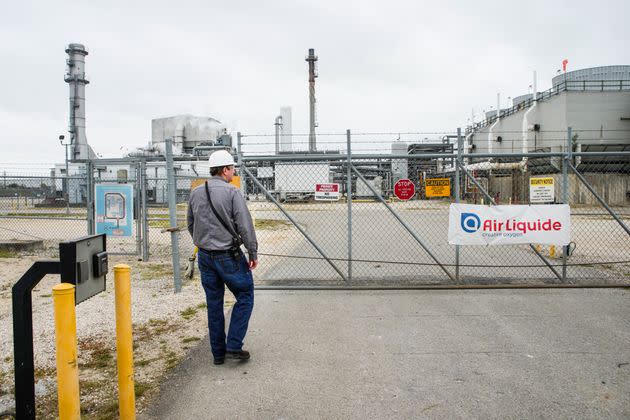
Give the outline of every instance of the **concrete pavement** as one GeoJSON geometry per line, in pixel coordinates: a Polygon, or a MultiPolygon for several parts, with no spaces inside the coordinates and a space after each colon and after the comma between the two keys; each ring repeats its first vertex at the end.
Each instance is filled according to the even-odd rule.
{"type": "Polygon", "coordinates": [[[206,340],[192,352],[164,384],[155,405],[139,418],[174,419],[230,418],[262,419],[343,418],[367,419],[399,418],[630,418],[630,291],[622,289],[571,289],[533,290],[333,291],[257,291],[255,308],[245,346],[253,354],[249,362],[226,361],[225,365],[214,367],[206,340]]]}

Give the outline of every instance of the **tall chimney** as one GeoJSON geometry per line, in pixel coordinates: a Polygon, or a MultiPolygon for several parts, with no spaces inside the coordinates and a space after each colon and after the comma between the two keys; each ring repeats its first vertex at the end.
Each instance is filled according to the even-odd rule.
{"type": "Polygon", "coordinates": [[[310,121],[309,144],[309,152],[316,152],[316,142],[315,127],[317,126],[315,110],[315,78],[318,77],[317,72],[316,63],[318,59],[314,52],[314,49],[309,49],[309,54],[305,59],[309,64],[309,89],[310,111],[310,121]]]}
{"type": "Polygon", "coordinates": [[[85,87],[89,82],[86,77],[85,72],[85,57],[88,53],[83,44],[72,43],[68,45],[65,51],[68,55],[66,71],[64,79],[69,85],[69,121],[68,130],[70,134],[72,149],[72,159],[91,159],[95,158],[95,154],[87,143],[85,128],[86,128],[85,117],[85,87]]]}

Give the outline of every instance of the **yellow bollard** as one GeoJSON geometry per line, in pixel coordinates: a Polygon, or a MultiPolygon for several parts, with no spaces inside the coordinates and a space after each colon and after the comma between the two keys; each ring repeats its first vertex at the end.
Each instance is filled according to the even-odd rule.
{"type": "Polygon", "coordinates": [[[76,318],[75,307],[75,286],[68,283],[62,283],[53,287],[52,291],[54,303],[55,331],[56,356],[59,418],[63,420],[70,419],[80,419],[80,401],[77,353],[76,318]]]}
{"type": "Polygon", "coordinates": [[[551,258],[555,259],[556,257],[556,249],[555,245],[550,245],[549,249],[549,253],[550,257],[551,258]]]}
{"type": "Polygon", "coordinates": [[[135,419],[135,399],[133,365],[132,329],[131,308],[131,293],[130,266],[123,264],[119,264],[114,267],[115,287],[117,354],[118,383],[119,387],[119,412],[121,420],[135,419]]]}

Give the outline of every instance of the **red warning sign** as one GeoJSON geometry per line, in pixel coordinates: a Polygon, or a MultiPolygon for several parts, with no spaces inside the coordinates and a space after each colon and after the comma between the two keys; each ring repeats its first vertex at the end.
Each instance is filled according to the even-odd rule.
{"type": "Polygon", "coordinates": [[[394,187],[394,192],[395,196],[401,200],[408,200],[412,198],[415,194],[415,185],[411,180],[407,179],[401,179],[397,181],[394,187]]]}

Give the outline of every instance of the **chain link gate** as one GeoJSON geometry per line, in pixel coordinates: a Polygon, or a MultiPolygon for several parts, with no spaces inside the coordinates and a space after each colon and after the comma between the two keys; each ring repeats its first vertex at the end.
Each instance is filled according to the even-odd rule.
{"type": "Polygon", "coordinates": [[[568,285],[585,286],[630,285],[630,232],[627,227],[630,184],[630,152],[548,152],[477,155],[463,153],[463,146],[453,152],[404,154],[318,154],[259,156],[242,157],[241,171],[246,181],[250,209],[255,219],[260,246],[259,253],[265,261],[254,275],[260,285],[271,287],[358,287],[477,286],[527,286],[568,285]],[[449,246],[447,238],[449,205],[455,202],[485,204],[529,204],[529,177],[552,177],[555,181],[556,203],[570,203],[572,216],[572,243],[567,247],[543,245],[471,246],[449,246]],[[392,175],[400,164],[406,165],[408,178],[415,184],[416,193],[410,201],[398,200],[393,194],[394,179],[392,175]],[[314,201],[315,182],[340,184],[340,201],[314,201]],[[433,198],[426,195],[425,182],[434,178],[449,179],[451,188],[447,197],[433,198]],[[490,170],[479,163],[489,157],[494,164],[490,170]]]}

